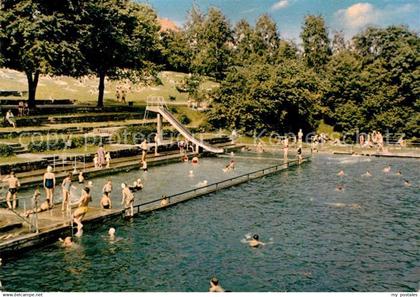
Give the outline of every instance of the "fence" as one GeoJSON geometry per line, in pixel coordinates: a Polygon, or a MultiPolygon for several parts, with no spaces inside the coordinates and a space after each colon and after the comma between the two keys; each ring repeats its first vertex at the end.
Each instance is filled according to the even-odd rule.
{"type": "MultiPolygon", "coordinates": [[[[205,195],[243,183],[269,175],[275,173],[292,166],[300,165],[299,160],[291,160],[281,164],[275,165],[248,173],[217,182],[201,187],[168,196],[138,204],[134,206],[135,213],[147,212],[166,207],[194,198],[205,195]],[[162,205],[161,203],[163,199],[168,199],[168,204],[162,205]]],[[[310,157],[302,158],[302,162],[309,161],[310,157]]]]}

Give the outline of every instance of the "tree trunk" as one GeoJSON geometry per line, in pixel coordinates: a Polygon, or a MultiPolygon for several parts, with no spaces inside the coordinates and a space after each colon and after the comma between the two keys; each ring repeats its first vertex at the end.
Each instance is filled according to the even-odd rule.
{"type": "Polygon", "coordinates": [[[99,75],[99,84],[98,91],[99,89],[98,98],[97,107],[98,107],[102,108],[104,105],[104,98],[105,80],[105,72],[100,72],[99,75]]]}
{"type": "Polygon", "coordinates": [[[33,73],[29,71],[24,72],[26,73],[28,84],[28,106],[30,109],[34,109],[36,106],[35,97],[36,99],[36,91],[39,78],[39,71],[35,71],[34,75],[33,73]]]}

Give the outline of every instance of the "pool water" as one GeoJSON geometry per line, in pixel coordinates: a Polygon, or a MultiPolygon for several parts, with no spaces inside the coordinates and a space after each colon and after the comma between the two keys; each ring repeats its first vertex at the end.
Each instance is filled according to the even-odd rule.
{"type": "MultiPolygon", "coordinates": [[[[420,239],[418,161],[414,160],[318,155],[311,162],[289,170],[138,217],[131,221],[115,221],[99,226],[87,228],[77,248],[64,249],[55,244],[25,254],[3,264],[0,277],[5,290],[14,291],[207,291],[211,276],[217,276],[225,289],[232,291],[413,291],[419,290],[420,272],[420,239]],[[244,243],[245,235],[258,233],[265,246],[253,250],[244,243]],[[106,234],[110,226],[117,229],[117,240],[109,240],[106,234]],[[392,167],[391,173],[386,174],[381,171],[389,163],[392,167]],[[360,177],[367,169],[372,173],[373,177],[360,177]],[[411,180],[411,187],[404,187],[403,179],[411,180]],[[336,175],[342,168],[346,174],[343,178],[336,175]],[[344,186],[344,191],[335,191],[338,184],[344,186]],[[403,176],[394,174],[399,168],[403,176]]],[[[169,187],[175,192],[183,188],[190,165],[183,170],[169,170],[174,165],[150,168],[145,185],[164,177],[158,188],[149,190],[158,196],[169,187]]],[[[197,179],[223,178],[215,168],[220,168],[228,159],[205,159],[197,171],[197,179]],[[214,169],[205,169],[207,165],[214,169]]],[[[241,163],[238,158],[238,172],[267,166],[267,162],[254,160],[241,163]]],[[[125,179],[124,173],[114,178],[125,179]]]]}

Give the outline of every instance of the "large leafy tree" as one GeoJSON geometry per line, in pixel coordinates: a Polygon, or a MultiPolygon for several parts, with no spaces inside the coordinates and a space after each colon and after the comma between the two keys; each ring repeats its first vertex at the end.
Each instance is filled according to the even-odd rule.
{"type": "Polygon", "coordinates": [[[76,40],[77,36],[74,19],[79,15],[78,1],[68,0],[58,3],[52,0],[3,0],[0,15],[0,48],[3,58],[3,66],[26,73],[28,85],[28,104],[32,109],[36,104],[35,99],[38,82],[41,74],[75,74],[76,70],[74,66],[80,58],[76,40]]]}
{"type": "Polygon", "coordinates": [[[104,101],[105,77],[118,78],[129,71],[135,71],[140,79],[147,74],[149,69],[153,69],[152,61],[155,56],[154,54],[158,46],[158,35],[159,27],[156,14],[149,6],[128,1],[110,0],[104,0],[100,1],[90,0],[85,3],[80,25],[81,31],[81,36],[80,49],[84,59],[84,65],[87,72],[95,73],[99,79],[98,107],[103,107],[104,101]]]}
{"type": "Polygon", "coordinates": [[[303,42],[304,54],[307,65],[312,68],[321,69],[326,65],[329,60],[331,54],[330,43],[326,26],[324,20],[322,16],[309,15],[305,17],[304,23],[302,27],[302,31],[300,35],[303,42]]]}
{"type": "Polygon", "coordinates": [[[201,28],[199,33],[194,30],[191,31],[195,33],[195,36],[191,37],[194,55],[192,61],[192,68],[194,72],[213,77],[218,80],[223,79],[226,71],[232,62],[230,45],[232,40],[232,33],[229,22],[219,9],[214,8],[210,8],[207,14],[201,24],[196,22],[195,25],[200,28],[201,28]]]}
{"type": "Polygon", "coordinates": [[[268,15],[264,14],[258,18],[255,26],[254,35],[254,51],[259,57],[264,57],[266,61],[271,62],[276,55],[278,48],[280,39],[276,24],[274,20],[268,15]]]}
{"type": "Polygon", "coordinates": [[[256,64],[245,67],[231,69],[214,98],[214,108],[209,115],[209,122],[216,127],[227,127],[239,129],[248,134],[274,131],[281,132],[287,132],[302,128],[307,130],[316,128],[316,121],[315,117],[321,96],[318,79],[314,71],[306,69],[302,62],[295,60],[289,60],[277,65],[263,64],[256,64]]]}

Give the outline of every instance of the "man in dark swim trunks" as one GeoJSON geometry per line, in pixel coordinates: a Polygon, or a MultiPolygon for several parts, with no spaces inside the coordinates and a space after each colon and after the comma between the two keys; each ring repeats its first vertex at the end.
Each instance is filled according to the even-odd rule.
{"type": "Polygon", "coordinates": [[[8,183],[8,187],[9,187],[6,197],[7,204],[9,209],[15,209],[16,207],[17,195],[17,191],[20,186],[20,183],[14,172],[11,172],[9,176],[6,177],[3,181],[8,183]],[[11,204],[11,200],[13,201],[13,205],[11,204]]]}

